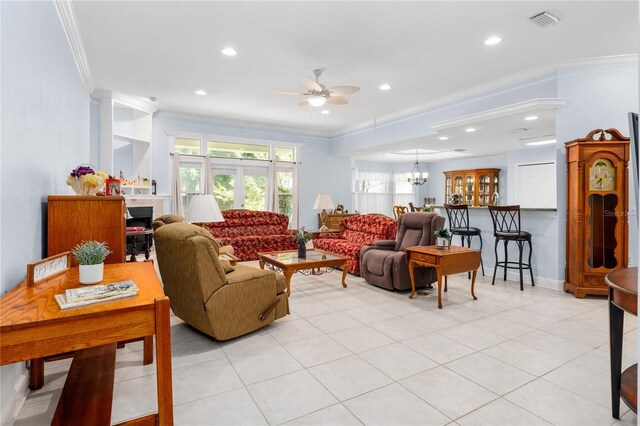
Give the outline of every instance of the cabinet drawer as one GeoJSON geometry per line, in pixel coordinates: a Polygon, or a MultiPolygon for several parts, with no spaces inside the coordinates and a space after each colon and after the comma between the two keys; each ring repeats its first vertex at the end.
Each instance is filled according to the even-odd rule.
{"type": "Polygon", "coordinates": [[[411,258],[418,261],[421,261],[433,264],[437,264],[437,257],[432,255],[419,253],[412,252],[411,254],[411,258]]]}

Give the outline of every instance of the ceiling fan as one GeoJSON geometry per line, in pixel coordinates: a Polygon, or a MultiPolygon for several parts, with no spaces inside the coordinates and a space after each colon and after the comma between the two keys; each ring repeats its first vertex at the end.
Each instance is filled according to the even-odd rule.
{"type": "Polygon", "coordinates": [[[308,79],[302,79],[301,83],[307,91],[303,92],[283,91],[275,91],[274,94],[281,95],[290,95],[305,96],[297,105],[302,106],[310,105],[316,107],[321,107],[326,103],[338,105],[345,105],[349,102],[345,96],[358,92],[360,88],[356,86],[337,86],[328,88],[324,85],[319,83],[318,79],[322,74],[321,69],[317,69],[312,72],[315,76],[315,81],[308,79]]]}

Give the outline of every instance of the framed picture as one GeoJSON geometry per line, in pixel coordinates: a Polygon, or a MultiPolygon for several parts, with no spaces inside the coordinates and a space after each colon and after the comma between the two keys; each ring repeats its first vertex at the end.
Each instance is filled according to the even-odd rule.
{"type": "Polygon", "coordinates": [[[121,195],[121,180],[119,179],[115,179],[111,178],[106,180],[106,195],[109,196],[121,195]]]}

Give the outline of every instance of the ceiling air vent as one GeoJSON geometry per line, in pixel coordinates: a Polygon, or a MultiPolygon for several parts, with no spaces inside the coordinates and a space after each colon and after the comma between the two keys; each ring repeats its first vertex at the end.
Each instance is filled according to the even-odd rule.
{"type": "Polygon", "coordinates": [[[545,27],[551,25],[555,25],[560,19],[550,13],[546,11],[537,14],[529,18],[531,22],[532,22],[541,27],[545,27]]]}
{"type": "Polygon", "coordinates": [[[513,133],[511,134],[517,133],[521,133],[525,132],[529,130],[529,128],[525,128],[524,127],[520,128],[517,128],[508,130],[507,133],[513,133]]]}

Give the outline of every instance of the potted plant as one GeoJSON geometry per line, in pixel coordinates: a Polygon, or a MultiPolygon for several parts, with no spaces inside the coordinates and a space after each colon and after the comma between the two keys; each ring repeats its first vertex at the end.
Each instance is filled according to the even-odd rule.
{"type": "Polygon", "coordinates": [[[298,258],[302,259],[306,259],[306,243],[311,240],[311,234],[305,231],[305,227],[301,227],[295,234],[294,239],[298,245],[298,258]]]}
{"type": "Polygon", "coordinates": [[[81,284],[94,284],[99,282],[103,279],[104,261],[111,252],[105,242],[91,241],[84,241],[72,248],[72,253],[79,264],[79,280],[81,284]]]}
{"type": "Polygon", "coordinates": [[[447,228],[437,228],[434,232],[437,238],[436,244],[438,248],[445,249],[450,247],[451,243],[452,235],[447,228]]]}

